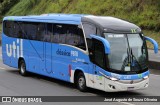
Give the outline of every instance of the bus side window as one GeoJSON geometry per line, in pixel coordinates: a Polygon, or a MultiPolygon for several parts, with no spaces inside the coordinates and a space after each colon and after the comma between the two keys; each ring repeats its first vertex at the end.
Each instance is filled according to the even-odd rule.
{"type": "Polygon", "coordinates": [[[4,27],[4,32],[7,36],[12,37],[13,37],[14,31],[14,22],[12,21],[5,21],[4,24],[5,24],[4,27]]]}
{"type": "Polygon", "coordinates": [[[53,26],[53,34],[51,38],[51,39],[53,43],[59,43],[66,44],[78,47],[85,50],[86,49],[84,37],[82,29],[80,28],[76,25],[68,25],[62,24],[64,25],[60,24],[56,24],[54,25],[53,26]]]}
{"type": "Polygon", "coordinates": [[[66,38],[66,44],[74,46],[76,46],[78,42],[78,37],[76,37],[77,33],[77,29],[73,26],[71,24],[68,28],[66,38]]]}
{"type": "Polygon", "coordinates": [[[52,27],[53,33],[51,37],[51,42],[54,43],[58,43],[59,41],[58,42],[59,38],[59,35],[56,28],[57,26],[53,24],[52,23],[52,27]]]}
{"type": "Polygon", "coordinates": [[[53,30],[52,32],[53,27],[52,29],[52,24],[49,23],[45,25],[44,28],[43,33],[42,31],[43,37],[43,41],[47,42],[51,42],[51,35],[53,35],[53,30]]]}
{"type": "Polygon", "coordinates": [[[3,23],[4,25],[3,26],[4,34],[8,36],[9,36],[9,32],[10,24],[8,21],[4,21],[3,23]]]}
{"type": "Polygon", "coordinates": [[[96,34],[96,26],[88,23],[84,23],[83,25],[85,36],[86,34],[86,38],[90,38],[91,33],[92,34],[96,34]]]}
{"type": "Polygon", "coordinates": [[[17,37],[16,30],[16,26],[15,22],[12,22],[12,26],[11,31],[12,29],[11,34],[11,36],[15,38],[17,37]]]}
{"type": "Polygon", "coordinates": [[[67,44],[81,48],[81,49],[86,50],[85,42],[84,37],[84,35],[82,29],[80,28],[76,25],[71,25],[67,27],[69,28],[68,29],[66,39],[66,44],[67,44]]]}
{"type": "Polygon", "coordinates": [[[16,34],[17,38],[23,38],[23,31],[21,30],[23,30],[21,26],[22,24],[22,22],[16,22],[14,23],[16,26],[16,34]]]}
{"type": "Polygon", "coordinates": [[[86,50],[86,46],[84,37],[83,30],[80,28],[78,28],[78,34],[80,38],[79,42],[78,47],[84,49],[82,50],[86,50]]]}
{"type": "Polygon", "coordinates": [[[40,41],[44,41],[45,29],[45,24],[44,23],[40,23],[37,28],[37,40],[40,41]]]}
{"type": "Polygon", "coordinates": [[[67,30],[65,25],[57,24],[56,23],[53,27],[53,33],[52,38],[51,38],[53,43],[58,43],[65,44],[65,37],[67,33],[67,30]]]}
{"type": "Polygon", "coordinates": [[[90,37],[91,34],[98,35],[100,35],[100,31],[99,28],[97,28],[94,24],[90,23],[83,23],[83,27],[86,38],[88,47],[88,50],[91,51],[92,49],[92,41],[90,37]]]}
{"type": "Polygon", "coordinates": [[[18,36],[19,38],[28,39],[27,32],[25,28],[25,24],[26,26],[25,22],[20,22],[16,23],[18,24],[19,31],[18,32],[18,36]]]}
{"type": "Polygon", "coordinates": [[[60,29],[59,32],[59,43],[65,44],[66,42],[67,29],[67,25],[61,25],[59,29],[60,29]]]}
{"type": "Polygon", "coordinates": [[[23,28],[25,33],[24,33],[26,38],[30,40],[36,40],[37,38],[37,33],[36,35],[37,29],[37,23],[25,22],[23,24],[23,28]]]}

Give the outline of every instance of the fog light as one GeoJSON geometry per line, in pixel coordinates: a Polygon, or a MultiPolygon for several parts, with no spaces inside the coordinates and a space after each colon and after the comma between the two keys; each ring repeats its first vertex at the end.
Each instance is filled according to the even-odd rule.
{"type": "Polygon", "coordinates": [[[115,86],[109,84],[109,87],[112,89],[116,89],[115,86]]]}

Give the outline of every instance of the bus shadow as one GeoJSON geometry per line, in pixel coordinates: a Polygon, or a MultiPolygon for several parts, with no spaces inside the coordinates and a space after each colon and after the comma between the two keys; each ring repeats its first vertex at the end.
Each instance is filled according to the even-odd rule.
{"type": "Polygon", "coordinates": [[[88,91],[90,93],[92,93],[102,97],[122,97],[135,96],[141,96],[144,95],[140,93],[135,91],[131,91],[117,92],[106,92],[99,90],[91,88],[89,88],[88,91]]]}
{"type": "MultiPolygon", "coordinates": [[[[91,88],[88,88],[86,92],[84,93],[89,93],[93,94],[97,96],[104,97],[126,97],[131,96],[129,97],[134,96],[141,96],[144,94],[135,91],[131,91],[119,92],[106,92],[99,90],[91,88]]],[[[48,77],[33,73],[29,73],[26,77],[30,77],[35,79],[44,80],[51,82],[53,82],[59,85],[67,88],[71,88],[76,89],[76,86],[74,84],[70,83],[69,83],[65,81],[60,80],[48,77]]],[[[20,75],[18,71],[19,70],[8,70],[9,72],[16,75],[20,75]]]]}
{"type": "MultiPolygon", "coordinates": [[[[70,88],[75,88],[74,84],[66,82],[67,81],[64,81],[53,78],[41,75],[34,73],[28,72],[27,76],[22,76],[22,77],[26,78],[29,77],[34,79],[43,80],[50,82],[56,83],[56,84],[64,86],[70,88]]],[[[8,72],[13,74],[21,76],[20,73],[19,74],[18,70],[7,70],[8,72]]]]}

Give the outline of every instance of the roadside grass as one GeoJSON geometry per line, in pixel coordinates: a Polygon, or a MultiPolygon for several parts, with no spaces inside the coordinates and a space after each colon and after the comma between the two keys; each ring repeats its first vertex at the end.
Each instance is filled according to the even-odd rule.
{"type": "Polygon", "coordinates": [[[6,16],[11,15],[37,15],[47,13],[66,13],[85,14],[89,14],[107,16],[112,16],[126,20],[127,20],[134,23],[142,28],[146,30],[150,30],[159,31],[160,27],[160,1],[158,0],[111,0],[21,0],[16,4],[5,14],[6,16]]]}
{"type": "Polygon", "coordinates": [[[33,8],[38,2],[36,2],[40,0],[21,0],[9,10],[10,11],[6,13],[7,17],[9,15],[26,15],[30,13],[33,8]]]}
{"type": "MultiPolygon", "coordinates": [[[[2,30],[2,24],[0,24],[0,34],[1,34],[2,30]]],[[[1,46],[1,40],[2,38],[1,37],[2,35],[0,35],[0,44],[1,46]]]]}
{"type": "Polygon", "coordinates": [[[0,24],[0,34],[2,31],[2,24],[0,24]]]}

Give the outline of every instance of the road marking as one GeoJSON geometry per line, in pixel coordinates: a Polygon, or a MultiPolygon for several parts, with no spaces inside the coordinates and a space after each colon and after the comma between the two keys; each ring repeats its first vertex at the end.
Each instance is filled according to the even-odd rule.
{"type": "Polygon", "coordinates": [[[126,102],[119,102],[126,105],[136,105],[131,103],[126,102]]]}
{"type": "Polygon", "coordinates": [[[1,67],[0,68],[1,69],[5,70],[5,68],[1,67]]]}

